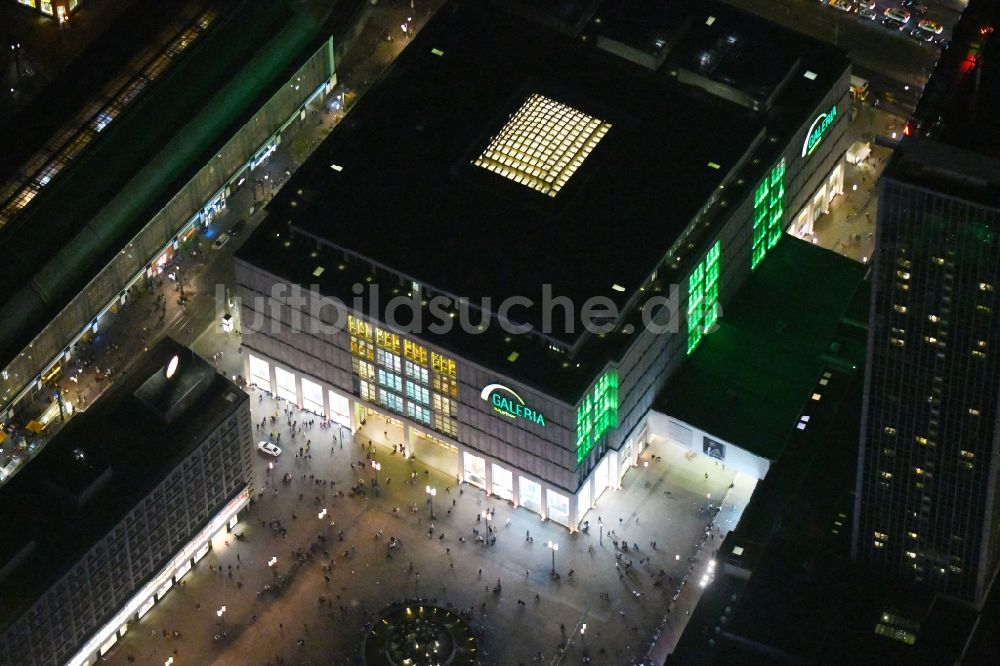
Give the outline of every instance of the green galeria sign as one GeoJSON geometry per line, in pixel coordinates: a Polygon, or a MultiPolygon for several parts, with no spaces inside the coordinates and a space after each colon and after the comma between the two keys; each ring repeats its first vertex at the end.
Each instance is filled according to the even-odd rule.
{"type": "Polygon", "coordinates": [[[812,153],[819,144],[827,131],[836,119],[837,115],[837,107],[835,104],[829,111],[821,114],[814,120],[806,136],[802,150],[802,157],[805,157],[812,153]]]}
{"type": "Polygon", "coordinates": [[[499,384],[490,384],[482,389],[481,398],[489,402],[496,413],[511,419],[524,419],[536,425],[546,426],[544,415],[540,412],[526,405],[524,400],[510,388],[499,384]]]}

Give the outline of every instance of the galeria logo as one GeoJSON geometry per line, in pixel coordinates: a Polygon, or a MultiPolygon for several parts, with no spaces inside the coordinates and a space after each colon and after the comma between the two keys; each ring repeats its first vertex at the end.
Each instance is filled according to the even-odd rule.
{"type": "Polygon", "coordinates": [[[802,157],[805,157],[813,152],[819,144],[826,132],[836,119],[837,115],[837,106],[834,105],[829,112],[820,114],[815,120],[807,133],[806,138],[803,144],[802,157]]]}
{"type": "Polygon", "coordinates": [[[543,414],[527,406],[524,401],[515,391],[501,384],[489,384],[481,390],[481,398],[491,403],[495,412],[509,418],[514,419],[521,418],[543,427],[547,426],[543,414]]]}

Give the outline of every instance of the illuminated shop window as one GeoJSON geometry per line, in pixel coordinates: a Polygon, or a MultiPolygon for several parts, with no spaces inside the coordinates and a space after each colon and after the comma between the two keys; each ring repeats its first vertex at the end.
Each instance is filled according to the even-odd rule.
{"type": "Polygon", "coordinates": [[[754,202],[751,268],[755,269],[770,249],[776,245],[781,236],[783,225],[786,165],[784,158],[763,178],[754,193],[754,202]]]}
{"type": "Polygon", "coordinates": [[[577,463],[582,462],[605,433],[618,426],[618,373],[616,368],[605,371],[580,403],[577,413],[577,463]]]}
{"type": "Polygon", "coordinates": [[[539,94],[531,94],[492,140],[481,155],[473,161],[474,165],[484,168],[554,198],[608,131],[611,125],[571,107],[539,94]]]}
{"type": "Polygon", "coordinates": [[[697,265],[689,278],[688,323],[688,334],[687,353],[692,354],[702,339],[704,334],[710,331],[718,319],[718,286],[720,270],[721,241],[717,241],[706,254],[703,260],[697,265]]]}

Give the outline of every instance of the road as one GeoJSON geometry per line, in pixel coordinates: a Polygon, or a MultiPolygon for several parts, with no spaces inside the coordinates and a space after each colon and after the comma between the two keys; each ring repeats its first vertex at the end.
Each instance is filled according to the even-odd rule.
{"type": "MultiPolygon", "coordinates": [[[[906,84],[919,89],[925,84],[936,63],[939,53],[939,46],[918,41],[908,35],[909,30],[900,32],[881,26],[879,20],[867,20],[854,13],[841,12],[814,0],[723,0],[728,4],[762,16],[799,32],[835,45],[845,50],[852,61],[863,72],[877,76],[880,83],[885,82],[886,88],[873,86],[873,90],[900,89],[906,84]]],[[[925,0],[929,7],[927,17],[935,20],[944,25],[946,38],[961,14],[955,3],[925,0]]],[[[877,9],[879,17],[886,8],[898,4],[882,0],[878,0],[877,9]]],[[[915,25],[917,18],[910,21],[915,25]]]]}

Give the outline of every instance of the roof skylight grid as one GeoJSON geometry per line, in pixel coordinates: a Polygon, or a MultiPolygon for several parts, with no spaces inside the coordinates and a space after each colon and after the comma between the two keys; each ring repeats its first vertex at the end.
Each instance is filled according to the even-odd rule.
{"type": "Polygon", "coordinates": [[[509,179],[552,197],[556,196],[612,126],[569,106],[536,93],[529,96],[521,106],[473,163],[509,179]]]}

